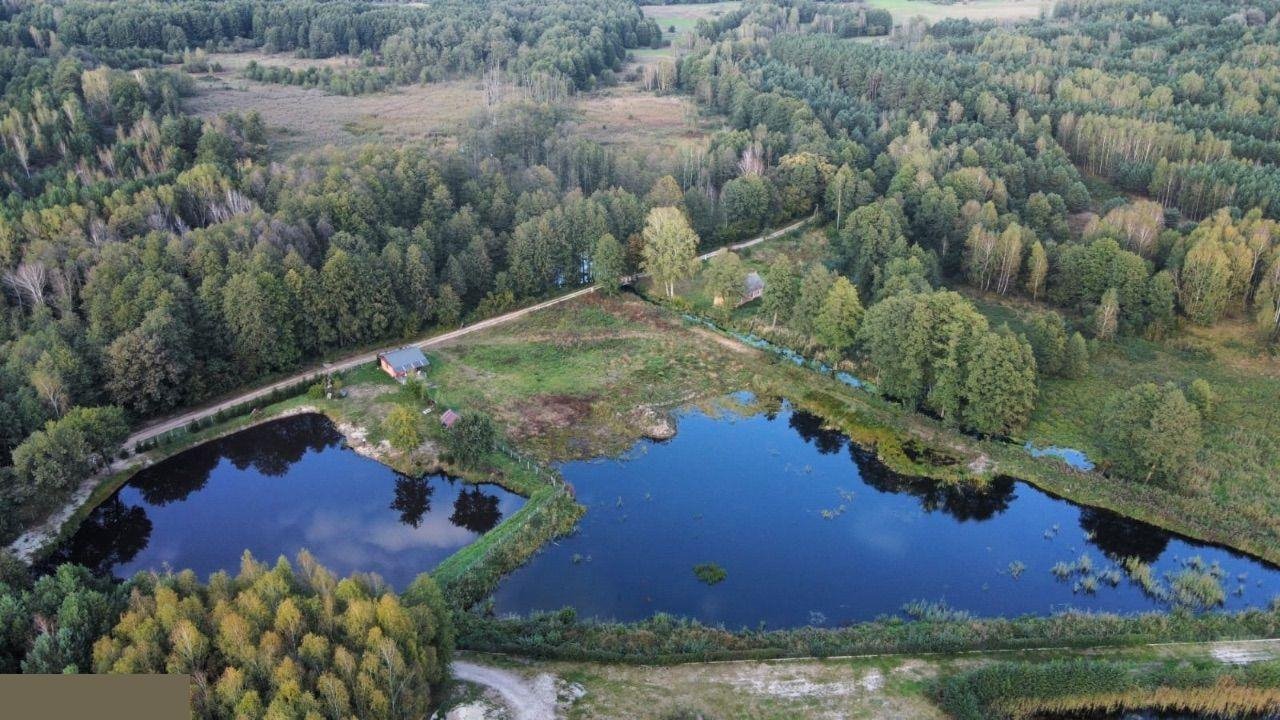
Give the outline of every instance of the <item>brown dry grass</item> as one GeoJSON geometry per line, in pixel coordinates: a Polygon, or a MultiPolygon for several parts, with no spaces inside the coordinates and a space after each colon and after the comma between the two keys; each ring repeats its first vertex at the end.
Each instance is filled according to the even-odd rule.
{"type": "MultiPolygon", "coordinates": [[[[405,142],[424,141],[448,142],[456,131],[482,103],[483,91],[476,81],[455,81],[405,86],[381,93],[351,97],[328,94],[324,90],[256,82],[240,77],[240,71],[225,63],[222,73],[197,76],[197,93],[186,100],[186,111],[207,118],[229,112],[260,112],[269,129],[272,156],[279,158],[328,146],[347,146],[372,141],[405,142]]],[[[250,57],[238,56],[245,65],[250,57]]]]}
{"type": "Polygon", "coordinates": [[[224,71],[240,72],[253,60],[262,65],[285,67],[295,70],[304,70],[311,67],[352,68],[360,67],[359,59],[344,55],[339,55],[327,58],[311,58],[299,57],[289,53],[268,53],[256,50],[241,52],[208,53],[207,58],[209,63],[220,65],[224,71]]]}
{"type": "Polygon", "coordinates": [[[636,84],[625,84],[582,96],[577,103],[573,132],[604,145],[638,149],[651,156],[658,154],[671,159],[683,145],[705,145],[708,135],[723,124],[718,118],[701,115],[692,100],[686,96],[660,95],[641,89],[636,84]]]}

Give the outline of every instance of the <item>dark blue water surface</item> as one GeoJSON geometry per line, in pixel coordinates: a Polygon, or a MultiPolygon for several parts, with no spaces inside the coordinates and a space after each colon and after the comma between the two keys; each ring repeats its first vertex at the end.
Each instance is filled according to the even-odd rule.
{"type": "Polygon", "coordinates": [[[269,562],[282,555],[292,558],[304,547],[334,573],[375,572],[400,589],[521,507],[524,499],[493,485],[470,485],[442,475],[410,478],[343,446],[341,434],[321,415],[301,415],[267,423],[188,450],[137,473],[127,484],[98,507],[49,562],[73,561],[123,578],[145,569],[190,568],[203,577],[217,570],[235,571],[245,550],[269,562]]]}
{"type": "Polygon", "coordinates": [[[667,443],[641,443],[627,458],[566,464],[561,470],[588,510],[577,533],[548,547],[501,583],[493,599],[498,613],[524,613],[572,606],[583,616],[630,621],[665,612],[731,627],[833,625],[899,612],[905,604],[922,599],[983,616],[1042,614],[1069,608],[1128,612],[1167,608],[1169,602],[1148,596],[1109,558],[1138,557],[1166,584],[1196,558],[1209,569],[1217,562],[1228,609],[1264,605],[1280,592],[1280,570],[1217,547],[1201,545],[1110,512],[1078,506],[1006,477],[995,481],[987,492],[968,491],[894,475],[815,417],[782,405],[778,412],[713,418],[694,410],[681,416],[678,435],[667,443]],[[709,586],[694,576],[693,566],[710,562],[725,568],[727,579],[709,586]],[[1086,554],[1091,568],[1059,579],[1051,570],[1056,563],[1076,564],[1086,554]],[[1088,577],[1098,585],[1095,593],[1084,588],[1088,577]]]}

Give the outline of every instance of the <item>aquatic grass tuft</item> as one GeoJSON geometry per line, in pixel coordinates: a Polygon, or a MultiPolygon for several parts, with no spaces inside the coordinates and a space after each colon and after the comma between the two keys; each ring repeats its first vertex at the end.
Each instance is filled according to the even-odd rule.
{"type": "Polygon", "coordinates": [[[693,566],[693,574],[702,582],[710,586],[715,585],[725,580],[727,576],[727,571],[722,567],[714,563],[704,563],[693,566]]]}
{"type": "Polygon", "coordinates": [[[1226,594],[1218,578],[1211,569],[1202,564],[1194,565],[1189,564],[1184,569],[1173,574],[1170,582],[1173,602],[1179,606],[1194,609],[1210,609],[1225,603],[1226,594]]]}
{"type": "Polygon", "coordinates": [[[1159,601],[1166,602],[1170,601],[1170,592],[1155,576],[1150,565],[1135,557],[1126,557],[1121,562],[1129,578],[1142,589],[1147,596],[1159,601]]]}
{"type": "Polygon", "coordinates": [[[950,608],[944,601],[933,602],[922,600],[916,600],[903,605],[902,610],[910,619],[933,622],[943,622],[966,621],[972,619],[971,613],[950,608]]]}

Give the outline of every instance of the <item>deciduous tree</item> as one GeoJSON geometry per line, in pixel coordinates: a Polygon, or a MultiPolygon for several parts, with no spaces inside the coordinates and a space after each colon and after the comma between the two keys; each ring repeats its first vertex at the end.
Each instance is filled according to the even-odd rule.
{"type": "Polygon", "coordinates": [[[698,239],[683,214],[676,207],[656,207],[649,212],[643,234],[645,241],[642,268],[652,276],[656,284],[663,289],[669,298],[675,297],[675,284],[693,274],[697,268],[696,252],[698,239]]]}

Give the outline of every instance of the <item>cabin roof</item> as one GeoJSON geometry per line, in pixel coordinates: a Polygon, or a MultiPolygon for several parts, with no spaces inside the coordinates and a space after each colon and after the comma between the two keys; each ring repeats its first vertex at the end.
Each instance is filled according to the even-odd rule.
{"type": "Polygon", "coordinates": [[[450,428],[461,418],[460,414],[451,409],[447,409],[441,416],[441,424],[450,428]]]}
{"type": "Polygon", "coordinates": [[[383,353],[379,356],[397,373],[428,366],[429,362],[419,347],[410,346],[383,353]]]}
{"type": "Polygon", "coordinates": [[[764,281],[758,272],[752,271],[746,276],[745,285],[747,292],[760,291],[764,289],[764,281]]]}

